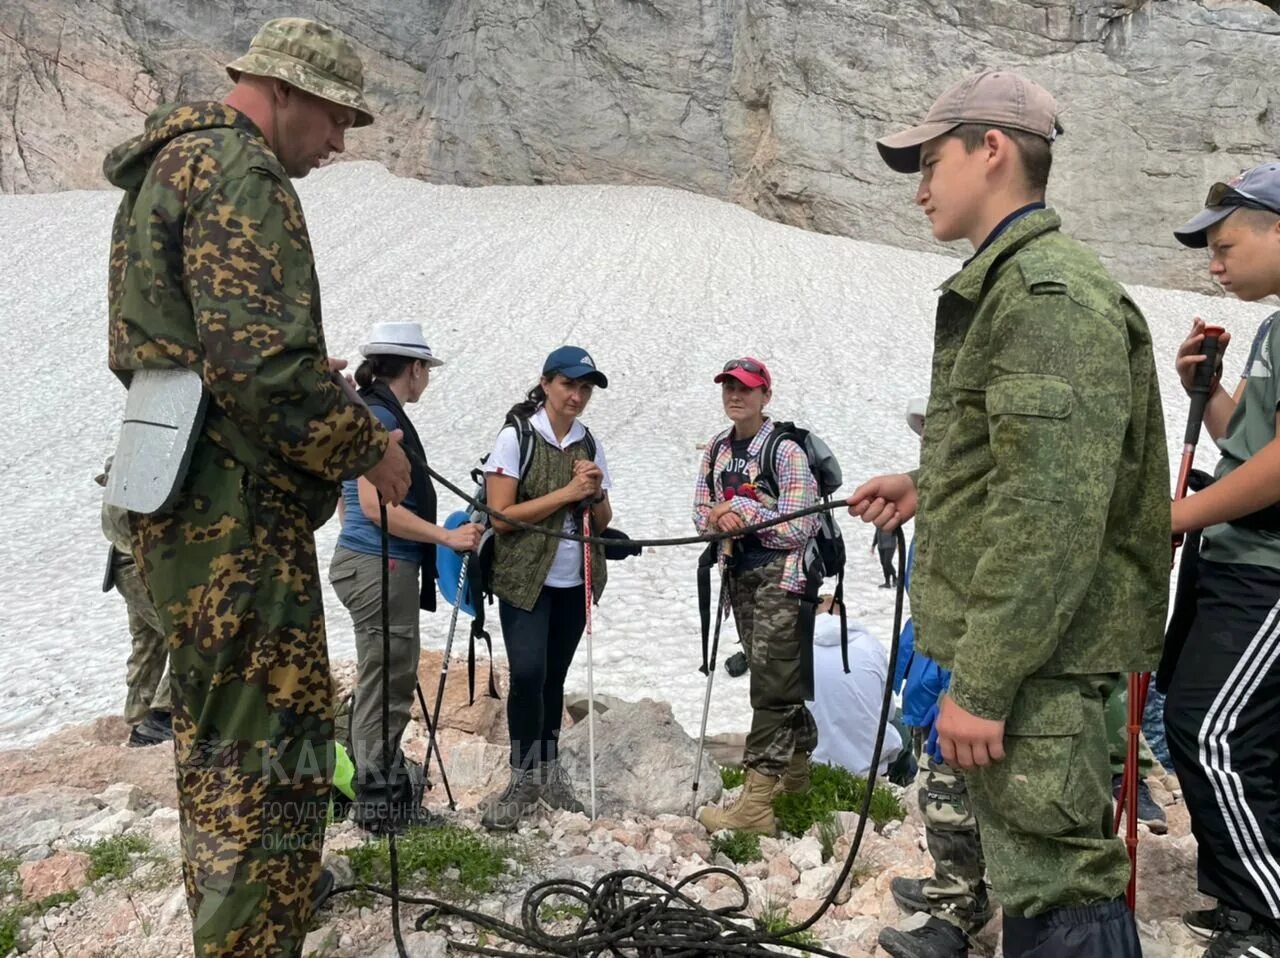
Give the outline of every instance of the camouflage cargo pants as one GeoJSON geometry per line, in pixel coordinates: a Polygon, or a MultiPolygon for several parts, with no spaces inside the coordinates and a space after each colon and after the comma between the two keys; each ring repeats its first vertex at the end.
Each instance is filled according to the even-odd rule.
{"type": "Polygon", "coordinates": [[[917,777],[919,806],[923,817],[928,848],[934,863],[934,874],[924,881],[922,892],[929,903],[929,913],[967,930],[974,931],[989,917],[984,876],[986,869],[977,822],[970,803],[964,773],[945,764],[936,762],[925,751],[917,777]]]}
{"type": "Polygon", "coordinates": [[[119,557],[119,552],[113,572],[115,587],[126,602],[131,638],[131,650],[127,661],[125,719],[131,727],[143,721],[151,708],[166,712],[171,710],[170,686],[167,668],[168,652],[165,632],[135,563],[129,557],[119,557]]]}
{"type": "MultiPolygon", "coordinates": [[[[1110,766],[1113,777],[1122,774],[1127,753],[1128,693],[1126,676],[1107,698],[1106,709],[1107,732],[1109,747],[1110,766]]],[[[1144,777],[1150,775],[1156,765],[1156,759],[1148,745],[1144,734],[1139,734],[1139,773],[1144,777]]]]}
{"type": "Polygon", "coordinates": [[[133,519],[134,551],[170,641],[174,726],[184,876],[196,954],[203,956],[298,956],[311,918],[310,892],[317,879],[334,760],[332,698],[314,540],[305,518],[283,496],[250,477],[243,467],[202,440],[195,450],[184,490],[169,511],[133,519]]]}
{"type": "Polygon", "coordinates": [[[994,892],[1007,917],[1033,917],[1054,908],[1112,901],[1124,894],[1130,872],[1123,842],[1113,834],[1110,757],[1105,710],[1107,696],[1115,689],[1118,675],[1030,678],[1020,687],[1005,725],[1004,760],[988,767],[967,770],[965,775],[994,892]]]}
{"type": "Polygon", "coordinates": [[[750,665],[750,700],[753,712],[744,752],[744,765],[766,775],[779,776],[784,772],[794,752],[811,753],[817,746],[817,727],[804,702],[798,629],[799,598],[781,588],[782,558],[760,567],[730,576],[729,596],[739,636],[750,665]]]}

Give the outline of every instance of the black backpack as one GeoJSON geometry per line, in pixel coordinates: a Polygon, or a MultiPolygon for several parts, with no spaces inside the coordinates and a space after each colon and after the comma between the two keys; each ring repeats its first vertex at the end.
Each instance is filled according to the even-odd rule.
{"type": "MultiPolygon", "coordinates": [[[[801,638],[802,672],[807,699],[813,696],[813,661],[812,640],[820,590],[825,579],[837,578],[834,596],[841,623],[841,652],[844,671],[849,672],[846,610],[843,599],[843,584],[846,549],[841,531],[832,512],[828,510],[820,513],[821,524],[818,533],[807,545],[802,559],[805,578],[805,591],[802,597],[798,631],[801,638]]],[[[826,443],[814,433],[791,422],[775,422],[760,451],[757,482],[769,496],[776,498],[779,492],[776,465],[779,448],[784,439],[793,441],[804,453],[822,500],[827,503],[842,484],[842,471],[836,458],[826,443]]],[[[710,622],[710,567],[715,564],[717,553],[716,543],[711,543],[699,561],[698,588],[702,624],[703,672],[707,669],[707,641],[710,622]]],[[[714,467],[720,451],[731,440],[726,432],[710,448],[707,484],[714,496],[714,467]]]]}

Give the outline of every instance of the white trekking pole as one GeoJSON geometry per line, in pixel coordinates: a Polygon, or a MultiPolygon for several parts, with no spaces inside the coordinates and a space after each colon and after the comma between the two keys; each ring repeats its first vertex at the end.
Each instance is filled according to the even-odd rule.
{"type": "MultiPolygon", "coordinates": [[[[592,579],[592,551],[589,543],[583,543],[584,555],[585,627],[587,643],[587,684],[588,706],[589,770],[590,816],[593,821],[596,817],[596,786],[595,763],[594,712],[593,650],[592,608],[593,602],[592,579]]],[[[591,533],[591,509],[589,504],[584,510],[582,525],[583,535],[589,537],[591,533]]]]}

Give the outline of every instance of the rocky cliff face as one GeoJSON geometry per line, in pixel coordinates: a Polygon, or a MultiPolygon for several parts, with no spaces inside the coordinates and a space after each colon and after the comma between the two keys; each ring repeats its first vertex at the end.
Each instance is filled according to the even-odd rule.
{"type": "Polygon", "coordinates": [[[875,136],[920,116],[940,89],[969,71],[996,64],[1021,69],[1057,93],[1068,133],[1059,142],[1051,197],[1076,235],[1093,245],[1124,278],[1159,285],[1203,287],[1204,259],[1176,248],[1169,229],[1195,210],[1210,182],[1280,151],[1269,80],[1280,50],[1280,15],[1255,0],[366,0],[301,0],[286,6],[265,0],[5,0],[0,6],[0,190],[21,192],[102,186],[99,161],[108,146],[138,130],[143,115],[159,101],[222,95],[228,85],[219,65],[242,49],[263,19],[287,12],[313,16],[339,26],[357,41],[367,61],[371,100],[382,113],[377,125],[352,137],[352,156],[380,159],[396,173],[463,185],[612,182],[669,185],[734,200],[768,217],[810,229],[921,249],[932,245],[924,219],[912,206],[914,179],[892,175],[874,153],[875,136]]]}

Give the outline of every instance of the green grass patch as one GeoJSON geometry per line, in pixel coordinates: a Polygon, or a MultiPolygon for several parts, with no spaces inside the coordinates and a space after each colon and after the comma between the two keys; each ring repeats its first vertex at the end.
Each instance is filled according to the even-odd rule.
{"type": "Polygon", "coordinates": [[[17,892],[20,888],[20,882],[18,870],[20,863],[19,859],[7,856],[0,856],[0,898],[17,892]]]}
{"type": "Polygon", "coordinates": [[[89,846],[85,849],[90,859],[88,877],[91,882],[103,878],[122,879],[131,871],[135,857],[151,850],[151,843],[141,835],[123,835],[103,839],[89,846]]]}
{"type": "MultiPolygon", "coordinates": [[[[765,903],[757,921],[762,930],[773,936],[798,923],[793,921],[786,906],[771,900],[765,903]]],[[[822,943],[811,931],[807,930],[783,936],[780,940],[791,944],[809,946],[818,946],[822,943]]]]}
{"type": "Polygon", "coordinates": [[[722,853],[733,862],[740,865],[763,860],[759,834],[736,830],[726,834],[718,833],[712,836],[710,843],[710,849],[713,860],[717,853],[722,853]]]}
{"type": "MultiPolygon", "coordinates": [[[[506,860],[512,856],[508,843],[453,825],[413,828],[397,839],[398,859],[402,880],[442,891],[446,890],[474,895],[491,892],[507,869],[506,860]]],[[[384,885],[390,877],[388,844],[385,837],[346,851],[358,882],[384,885]]]]}
{"type": "Polygon", "coordinates": [[[573,920],[578,921],[586,917],[587,911],[585,905],[562,903],[553,904],[543,903],[539,909],[539,919],[545,922],[552,922],[573,920]]]}
{"type": "Polygon", "coordinates": [[[738,766],[726,766],[720,768],[720,774],[723,786],[726,790],[741,787],[745,781],[745,768],[738,766]]]}
{"type": "Polygon", "coordinates": [[[68,891],[49,896],[37,902],[23,903],[0,910],[0,955],[6,955],[18,948],[20,937],[20,923],[26,917],[40,916],[56,907],[74,902],[78,899],[78,892],[68,891]]]}
{"type": "MultiPolygon", "coordinates": [[[[859,811],[866,792],[866,781],[842,768],[816,763],[811,770],[811,788],[805,794],[783,794],[774,799],[774,810],[779,828],[793,835],[802,835],[816,823],[831,819],[836,811],[859,811]]],[[[903,819],[906,813],[899,801],[887,787],[877,786],[873,793],[870,806],[870,818],[878,829],[890,821],[903,819]]],[[[839,833],[837,828],[831,844],[839,833]]]]}

